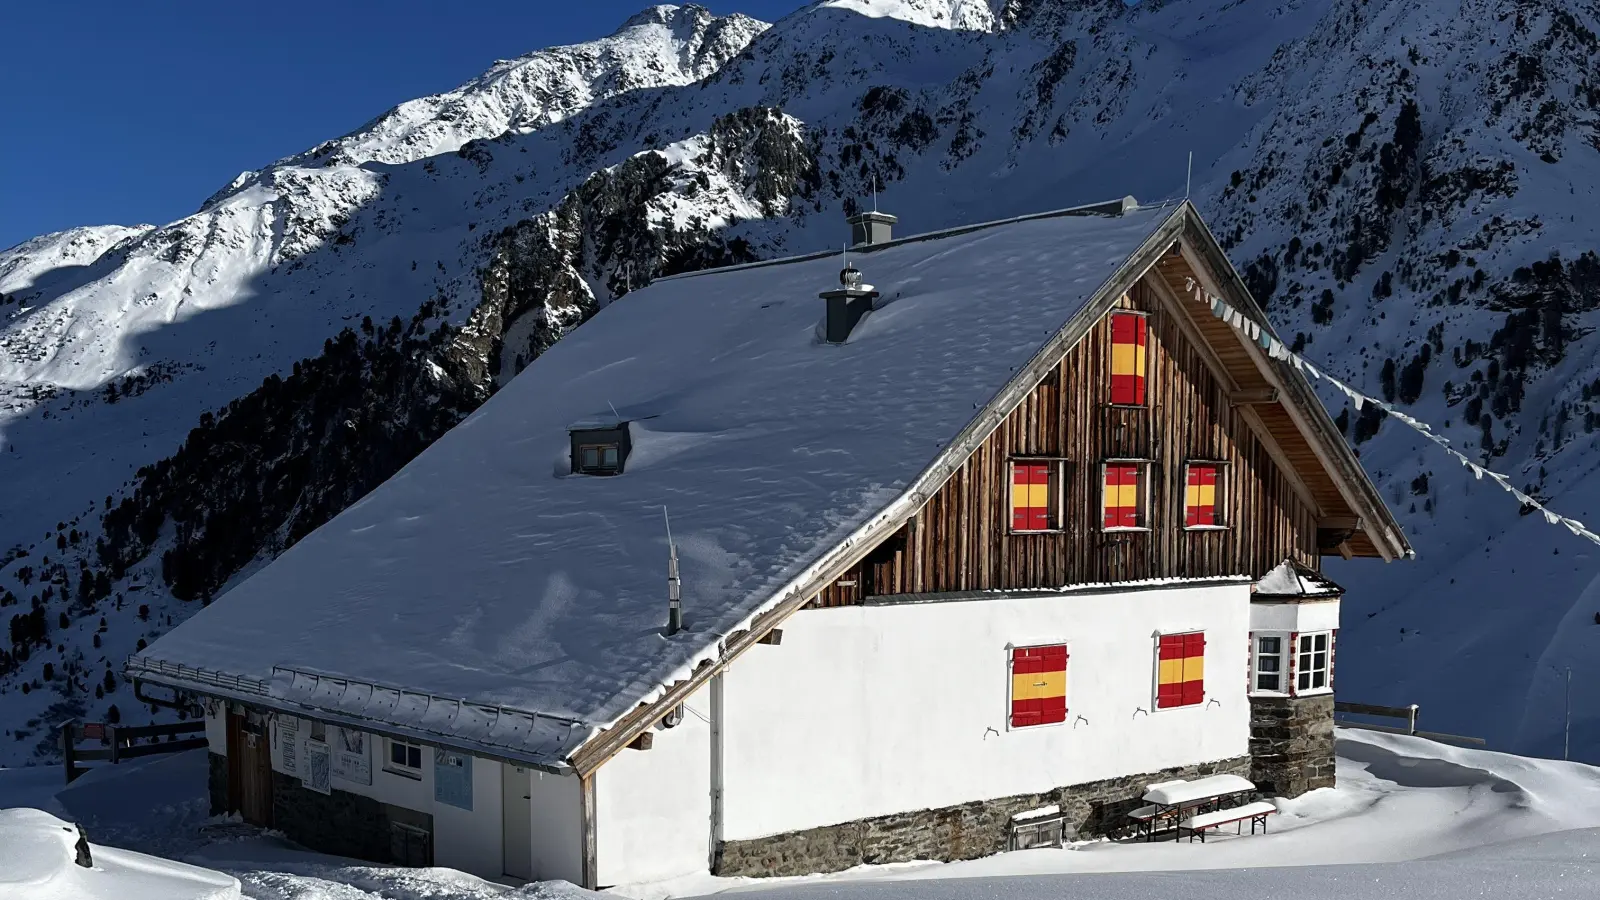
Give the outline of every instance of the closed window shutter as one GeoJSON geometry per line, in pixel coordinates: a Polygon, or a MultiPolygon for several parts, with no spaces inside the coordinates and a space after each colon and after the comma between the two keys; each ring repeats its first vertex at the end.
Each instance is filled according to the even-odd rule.
{"type": "Polygon", "coordinates": [[[1104,493],[1105,528],[1140,527],[1141,466],[1136,464],[1107,464],[1104,493]]]}
{"type": "Polygon", "coordinates": [[[1056,527],[1053,511],[1055,506],[1052,479],[1052,465],[1048,463],[1028,463],[1018,462],[1012,464],[1013,480],[1011,499],[1012,519],[1012,529],[1016,531],[1039,531],[1050,530],[1056,527]]]}
{"type": "Polygon", "coordinates": [[[1112,331],[1111,402],[1120,405],[1144,405],[1146,401],[1146,377],[1147,325],[1143,316],[1126,313],[1114,313],[1111,318],[1112,331]]]}
{"type": "Polygon", "coordinates": [[[1029,521],[1029,509],[1028,505],[1031,483],[1031,470],[1029,466],[1021,464],[1013,464],[1012,511],[1013,517],[1012,530],[1027,530],[1029,521]]]}
{"type": "Polygon", "coordinates": [[[1220,524],[1216,513],[1216,496],[1218,481],[1218,467],[1214,465],[1189,465],[1186,492],[1186,525],[1191,527],[1220,524]]]}
{"type": "Polygon", "coordinates": [[[1064,644],[1014,649],[1012,663],[1011,724],[1013,728],[1064,722],[1066,714],[1066,672],[1068,656],[1064,644]]]}
{"type": "Polygon", "coordinates": [[[1203,632],[1163,635],[1159,639],[1157,691],[1157,707],[1162,709],[1198,704],[1204,701],[1204,658],[1205,642],[1203,632]]]}
{"type": "Polygon", "coordinates": [[[1046,530],[1052,527],[1051,516],[1052,503],[1050,477],[1050,466],[1046,464],[1036,464],[1029,466],[1031,472],[1029,519],[1029,528],[1035,530],[1046,530]]]}

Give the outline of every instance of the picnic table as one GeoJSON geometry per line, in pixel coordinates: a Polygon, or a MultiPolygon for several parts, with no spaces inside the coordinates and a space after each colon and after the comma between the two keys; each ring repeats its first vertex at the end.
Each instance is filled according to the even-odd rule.
{"type": "MultiPolygon", "coordinates": [[[[1215,820],[1201,817],[1238,807],[1245,803],[1256,789],[1254,784],[1240,775],[1221,774],[1190,781],[1182,779],[1149,785],[1142,799],[1147,804],[1128,813],[1137,828],[1149,841],[1153,841],[1157,832],[1175,827],[1175,840],[1186,830],[1193,834],[1236,820],[1225,816],[1215,820]]],[[[1257,822],[1252,818],[1252,834],[1257,822]]],[[[1264,817],[1260,824],[1265,827],[1264,817]]]]}

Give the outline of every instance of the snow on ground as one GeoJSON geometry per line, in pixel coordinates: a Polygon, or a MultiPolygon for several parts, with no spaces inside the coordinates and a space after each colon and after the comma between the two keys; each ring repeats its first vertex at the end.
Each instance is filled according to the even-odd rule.
{"type": "Polygon", "coordinates": [[[78,860],[79,831],[75,825],[37,809],[0,809],[0,897],[16,896],[33,900],[89,900],[94,897],[109,900],[222,900],[240,897],[240,884],[235,878],[207,869],[133,852],[91,844],[89,860],[78,860]]]}
{"type": "MultiPolygon", "coordinates": [[[[867,867],[827,876],[772,880],[701,877],[611,889],[635,900],[652,900],[730,892],[765,891],[769,900],[973,900],[1086,896],[1104,900],[1153,900],[1172,897],[1283,898],[1357,900],[1486,897],[1525,900],[1600,898],[1600,767],[1449,747],[1408,737],[1344,730],[1339,738],[1339,787],[1281,802],[1268,835],[1222,835],[1204,844],[1087,842],[1061,849],[1038,849],[949,864],[921,863],[867,867]]],[[[537,883],[514,888],[447,869],[394,869],[302,851],[280,837],[225,818],[204,819],[205,753],[196,751],[157,761],[100,770],[59,791],[60,769],[0,769],[0,807],[34,805],[82,825],[94,841],[167,856],[239,879],[244,897],[271,900],[579,900],[601,896],[563,883],[537,883]]],[[[0,834],[0,897],[44,900],[66,895],[10,890],[23,868],[0,834]]],[[[95,861],[134,858],[95,848],[95,861]]]]}

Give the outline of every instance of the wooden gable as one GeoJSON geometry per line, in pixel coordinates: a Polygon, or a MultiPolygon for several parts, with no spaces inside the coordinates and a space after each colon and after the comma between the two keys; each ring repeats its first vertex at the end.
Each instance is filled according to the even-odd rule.
{"type": "Polygon", "coordinates": [[[1105,314],[917,513],[911,522],[823,592],[816,605],[853,605],[868,596],[1041,588],[1150,579],[1264,574],[1288,557],[1315,567],[1318,558],[1316,509],[1306,487],[1273,457],[1283,453],[1251,418],[1253,405],[1241,401],[1240,390],[1219,380],[1216,360],[1195,336],[1193,319],[1184,315],[1148,276],[1117,301],[1115,308],[1143,313],[1149,324],[1147,403],[1141,407],[1111,404],[1112,313],[1105,314]],[[1061,491],[1058,530],[1024,533],[1012,528],[1012,462],[1042,460],[1058,464],[1061,491]],[[1105,530],[1102,503],[1102,464],[1107,460],[1147,460],[1146,530],[1105,530]],[[1222,500],[1229,523],[1220,529],[1185,528],[1185,466],[1194,460],[1223,462],[1222,500]]]}

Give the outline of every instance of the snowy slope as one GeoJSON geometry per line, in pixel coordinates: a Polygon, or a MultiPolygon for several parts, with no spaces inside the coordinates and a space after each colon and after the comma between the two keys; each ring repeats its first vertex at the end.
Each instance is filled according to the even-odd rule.
{"type": "MultiPolygon", "coordinates": [[[[881,185],[881,202],[914,231],[1132,194],[1146,201],[1183,192],[1186,152],[1195,152],[1193,195],[1286,335],[1303,334],[1305,354],[1372,393],[1388,393],[1571,515],[1596,519],[1591,406],[1600,269],[1587,201],[1596,183],[1594,57],[1600,20],[1593,0],[1263,0],[1125,4],[935,0],[829,0],[768,27],[685,10],[652,12],[603,41],[506,62],[455,92],[401,106],[351,135],[234,182],[192,217],[154,229],[105,233],[101,255],[48,237],[0,255],[0,406],[0,579],[24,612],[38,595],[54,644],[0,678],[0,719],[28,735],[0,754],[31,754],[46,708],[100,710],[107,702],[44,680],[41,666],[83,653],[86,677],[182,617],[364,494],[600,307],[667,271],[835,246],[843,213],[881,185]],[[20,678],[44,689],[19,700],[20,678]]],[[[1573,664],[1579,736],[1600,727],[1591,661],[1597,658],[1592,547],[1521,516],[1502,492],[1471,485],[1411,436],[1351,411],[1348,428],[1420,553],[1416,564],[1336,566],[1332,575],[1352,589],[1340,657],[1340,686],[1351,700],[1423,704],[1426,723],[1537,752],[1558,752],[1564,667],[1573,664]]]]}

